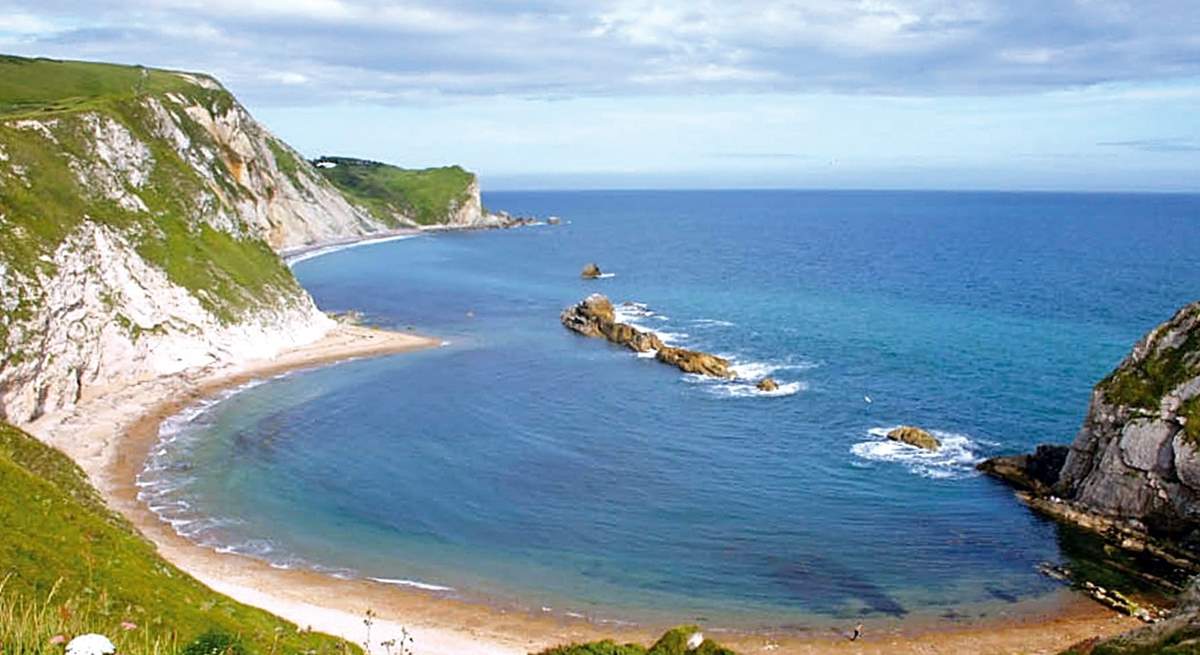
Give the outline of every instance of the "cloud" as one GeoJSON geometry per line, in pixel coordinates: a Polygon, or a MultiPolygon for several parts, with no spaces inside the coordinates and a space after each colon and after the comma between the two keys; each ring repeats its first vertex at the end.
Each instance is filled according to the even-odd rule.
{"type": "Polygon", "coordinates": [[[897,96],[994,95],[1200,78],[1200,41],[1191,27],[1200,23],[1200,4],[1162,0],[1093,2],[1089,0],[870,0],[769,2],[757,0],[736,3],[714,0],[499,0],[415,0],[399,4],[375,0],[96,0],[86,3],[63,0],[0,1],[0,43],[19,54],[113,60],[213,72],[254,103],[287,105],[356,101],[404,103],[462,95],[561,97],[662,94],[795,93],[883,94],[897,96]]]}
{"type": "Polygon", "coordinates": [[[1150,139],[1136,139],[1130,140],[1098,142],[1098,146],[1128,148],[1147,152],[1160,153],[1193,153],[1200,152],[1200,141],[1181,138],[1154,138],[1150,139]]]}

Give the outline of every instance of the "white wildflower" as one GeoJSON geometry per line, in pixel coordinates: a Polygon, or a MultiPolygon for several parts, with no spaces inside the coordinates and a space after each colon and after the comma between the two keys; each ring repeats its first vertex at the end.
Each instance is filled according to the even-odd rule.
{"type": "Polygon", "coordinates": [[[85,634],[74,638],[67,644],[66,651],[66,655],[113,655],[116,649],[113,643],[106,637],[101,634],[85,634]]]}

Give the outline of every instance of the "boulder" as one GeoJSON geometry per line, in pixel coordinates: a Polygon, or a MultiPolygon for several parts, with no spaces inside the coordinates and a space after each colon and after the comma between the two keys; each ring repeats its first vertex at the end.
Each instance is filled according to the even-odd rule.
{"type": "Polygon", "coordinates": [[[1002,480],[1019,489],[1026,490],[1041,495],[1050,493],[1057,481],[1069,450],[1065,445],[1038,445],[1034,453],[990,458],[979,464],[976,468],[986,474],[1002,480]]]}
{"type": "Polygon", "coordinates": [[[773,378],[765,377],[757,383],[756,388],[761,391],[769,392],[778,390],[778,384],[773,378]]]}
{"type": "Polygon", "coordinates": [[[935,451],[939,449],[941,444],[935,437],[925,430],[911,426],[902,426],[892,430],[887,433],[887,438],[891,440],[901,442],[924,450],[935,451]]]}
{"type": "Polygon", "coordinates": [[[594,279],[601,276],[602,272],[596,263],[589,263],[584,266],[581,273],[581,277],[585,279],[594,279]]]}
{"type": "Polygon", "coordinates": [[[665,346],[657,351],[656,357],[659,361],[673,365],[688,373],[724,378],[732,378],[733,374],[729,369],[729,361],[717,356],[703,352],[665,346]]]}

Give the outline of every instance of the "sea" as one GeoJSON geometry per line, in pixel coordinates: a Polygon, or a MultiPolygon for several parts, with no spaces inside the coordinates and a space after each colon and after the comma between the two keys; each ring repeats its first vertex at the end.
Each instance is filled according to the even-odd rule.
{"type": "Polygon", "coordinates": [[[139,481],[142,498],[183,536],[215,549],[263,558],[279,568],[304,567],[502,607],[632,623],[703,621],[706,625],[756,629],[871,617],[901,620],[998,614],[1057,593],[1061,585],[1037,571],[1042,563],[1077,565],[1099,550],[1085,538],[1029,512],[1006,487],[974,470],[986,458],[1073,440],[1094,387],[1148,330],[1200,295],[1200,195],[757,190],[520,192],[485,193],[485,206],[562,222],[504,230],[428,234],[323,253],[294,263],[294,273],[325,311],[360,313],[365,324],[438,337],[442,348],[298,371],[226,391],[169,419],[139,481]],[[561,310],[596,292],[610,297],[624,321],[657,333],[668,343],[730,358],[737,379],[698,378],[606,342],[569,333],[558,321],[561,310]],[[944,444],[932,453],[888,441],[885,432],[901,424],[925,427],[944,444]],[[593,261],[606,273],[600,280],[581,280],[580,269],[593,261]],[[754,383],[769,375],[780,389],[761,393],[754,383]]]}

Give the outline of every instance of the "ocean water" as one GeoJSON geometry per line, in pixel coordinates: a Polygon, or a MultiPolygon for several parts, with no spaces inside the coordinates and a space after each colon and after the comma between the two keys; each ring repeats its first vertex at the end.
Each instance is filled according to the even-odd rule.
{"type": "Polygon", "coordinates": [[[448,342],[439,349],[303,371],[249,385],[196,406],[163,424],[163,440],[142,477],[144,498],[182,533],[214,547],[265,557],[278,566],[311,566],[339,575],[365,576],[470,599],[618,621],[702,620],[734,626],[796,625],[825,618],[933,616],[1042,596],[1057,588],[1034,567],[1071,558],[1069,538],[1019,505],[1009,490],[972,470],[980,459],[1074,437],[1094,383],[1116,364],[1137,338],[1200,292],[1200,197],[1167,195],[728,191],[492,193],[487,206],[565,219],[561,226],[427,236],[354,248],[298,262],[293,270],[325,310],[360,310],[371,324],[439,336],[448,342]],[[740,377],[732,382],[699,379],[612,345],[572,335],[559,325],[559,311],[594,291],[609,295],[626,318],[679,344],[731,357],[740,377]],[[944,450],[932,455],[885,441],[885,430],[903,423],[924,426],[942,437],[944,450]],[[756,393],[752,383],[768,373],[783,385],[773,394],[756,393]],[[612,276],[584,282],[578,272],[592,260],[612,276]]]}

